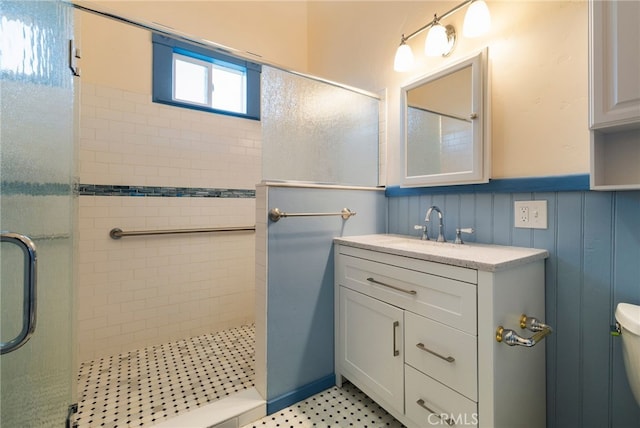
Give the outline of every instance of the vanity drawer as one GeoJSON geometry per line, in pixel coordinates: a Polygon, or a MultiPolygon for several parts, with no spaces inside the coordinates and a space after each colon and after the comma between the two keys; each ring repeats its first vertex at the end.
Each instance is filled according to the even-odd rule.
{"type": "Polygon", "coordinates": [[[405,364],[405,396],[406,416],[419,427],[433,426],[477,427],[478,421],[477,403],[469,399],[405,364]],[[449,423],[445,422],[444,418],[448,418],[449,423]]]}
{"type": "Polygon", "coordinates": [[[337,245],[337,252],[340,254],[403,268],[431,274],[473,284],[477,284],[478,280],[478,272],[476,269],[458,266],[449,265],[441,263],[418,259],[407,256],[403,256],[358,248],[342,245],[337,245]]]}
{"type": "Polygon", "coordinates": [[[473,336],[432,320],[406,311],[405,316],[405,362],[415,368],[473,400],[477,402],[477,338],[473,336]]]}
{"type": "Polygon", "coordinates": [[[341,254],[337,259],[336,270],[336,280],[341,285],[399,307],[430,318],[471,334],[476,335],[476,285],[439,276],[351,256],[341,254]]]}

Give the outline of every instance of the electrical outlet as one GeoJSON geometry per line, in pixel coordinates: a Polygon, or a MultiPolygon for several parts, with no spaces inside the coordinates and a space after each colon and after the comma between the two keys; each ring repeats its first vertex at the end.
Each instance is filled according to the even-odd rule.
{"type": "Polygon", "coordinates": [[[537,201],[514,201],[514,227],[519,228],[547,229],[547,200],[539,200],[537,201]]]}

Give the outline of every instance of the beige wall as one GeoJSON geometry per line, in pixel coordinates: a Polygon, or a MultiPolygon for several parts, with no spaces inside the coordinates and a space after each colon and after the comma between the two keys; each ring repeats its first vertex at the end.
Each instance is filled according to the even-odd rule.
{"type": "MultiPolygon", "coordinates": [[[[160,0],[117,1],[108,0],[89,1],[77,0],[79,4],[107,11],[136,20],[164,25],[170,27],[175,31],[201,38],[241,52],[248,58],[265,59],[272,63],[304,72],[307,68],[307,4],[302,1],[174,1],[160,0]]],[[[82,22],[85,38],[88,32],[105,41],[109,38],[124,50],[139,53],[142,57],[136,62],[142,62],[147,55],[148,49],[141,44],[142,40],[132,40],[132,29],[105,33],[103,28],[92,19],[90,23],[82,22]]],[[[83,18],[91,15],[83,13],[83,18]]]]}
{"type": "MultiPolygon", "coordinates": [[[[394,2],[310,2],[309,7],[309,69],[311,73],[376,92],[386,89],[388,96],[388,136],[389,184],[398,184],[400,180],[400,117],[399,94],[401,86],[487,46],[491,64],[492,98],[492,178],[539,176],[584,173],[588,171],[589,137],[587,123],[588,18],[586,1],[488,1],[492,16],[492,33],[477,39],[459,39],[456,49],[449,58],[425,58],[422,52],[425,35],[419,35],[409,42],[418,61],[415,71],[404,73],[393,72],[393,58],[402,33],[408,34],[425,24],[434,13],[442,13],[457,5],[457,1],[394,2]]],[[[462,11],[445,20],[461,32],[464,15],[462,11]]]]}
{"type": "MultiPolygon", "coordinates": [[[[500,178],[587,173],[589,162],[587,115],[587,0],[565,1],[489,1],[493,22],[491,33],[478,39],[459,39],[457,48],[449,58],[425,58],[421,53],[425,35],[419,35],[410,42],[418,60],[415,71],[397,74],[392,68],[393,58],[402,33],[409,33],[425,24],[434,13],[442,13],[456,5],[459,1],[288,1],[282,2],[260,1],[207,1],[185,2],[147,0],[128,2],[90,2],[134,17],[166,24],[185,32],[243,51],[257,52],[264,61],[386,95],[388,102],[388,184],[398,184],[400,180],[400,87],[437,69],[488,46],[491,65],[492,145],[492,178],[500,178]]],[[[124,30],[108,37],[118,37],[125,52],[129,51],[127,66],[114,69],[108,64],[96,63],[106,84],[124,81],[134,91],[149,85],[148,56],[148,40],[132,36],[137,30],[124,30]],[[132,78],[127,70],[143,69],[143,75],[132,78]]],[[[464,15],[462,11],[445,20],[461,31],[464,15]]],[[[97,35],[100,27],[83,23],[83,27],[97,35]]]]}

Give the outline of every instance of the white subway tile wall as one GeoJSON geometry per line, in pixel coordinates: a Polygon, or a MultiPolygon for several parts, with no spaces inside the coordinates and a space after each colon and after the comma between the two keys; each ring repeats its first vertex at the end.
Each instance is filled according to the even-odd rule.
{"type": "MultiPolygon", "coordinates": [[[[108,235],[114,226],[126,230],[188,228],[255,225],[255,198],[79,196],[78,291],[77,295],[79,359],[84,361],[254,322],[255,236],[252,232],[129,237],[113,241],[108,235]]],[[[165,106],[151,103],[150,96],[82,83],[81,99],[80,183],[91,184],[252,189],[261,179],[261,133],[260,122],[165,106]]]]}
{"type": "Polygon", "coordinates": [[[252,189],[261,179],[261,122],[153,103],[149,94],[141,94],[84,83],[81,88],[80,150],[80,179],[82,183],[94,184],[232,188],[252,189]]]}

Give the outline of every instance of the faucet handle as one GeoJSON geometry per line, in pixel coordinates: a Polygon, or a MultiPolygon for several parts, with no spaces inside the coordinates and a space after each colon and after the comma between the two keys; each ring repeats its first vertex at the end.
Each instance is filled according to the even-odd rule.
{"type": "Polygon", "coordinates": [[[463,239],[462,241],[461,233],[465,233],[470,234],[474,233],[476,231],[472,228],[456,228],[456,237],[454,243],[457,244],[464,244],[463,239]]]}
{"type": "Polygon", "coordinates": [[[425,225],[414,225],[414,230],[421,230],[422,232],[421,240],[429,240],[429,238],[427,232],[427,226],[425,225]]]}

